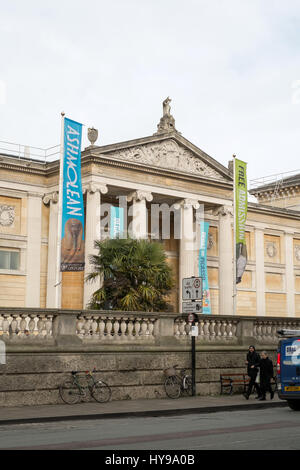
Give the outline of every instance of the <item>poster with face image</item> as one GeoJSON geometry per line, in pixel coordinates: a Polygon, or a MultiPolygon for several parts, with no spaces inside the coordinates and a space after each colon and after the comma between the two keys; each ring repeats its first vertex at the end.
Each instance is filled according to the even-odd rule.
{"type": "Polygon", "coordinates": [[[63,169],[62,213],[61,253],[61,271],[83,271],[85,263],[84,244],[84,210],[81,177],[81,148],[82,124],[78,123],[67,118],[64,119],[64,146],[63,169]]]}

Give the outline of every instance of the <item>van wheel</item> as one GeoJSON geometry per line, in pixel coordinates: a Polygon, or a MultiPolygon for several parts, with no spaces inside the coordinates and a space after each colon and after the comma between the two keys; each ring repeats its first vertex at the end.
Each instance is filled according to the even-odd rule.
{"type": "Polygon", "coordinates": [[[300,411],[300,400],[287,400],[287,402],[290,408],[295,411],[300,411]]]}

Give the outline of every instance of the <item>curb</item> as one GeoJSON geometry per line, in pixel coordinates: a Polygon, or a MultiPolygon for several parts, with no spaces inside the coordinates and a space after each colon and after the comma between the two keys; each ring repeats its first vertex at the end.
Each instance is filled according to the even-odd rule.
{"type": "Polygon", "coordinates": [[[253,410],[269,408],[286,407],[288,406],[286,401],[279,402],[272,402],[261,404],[254,403],[252,404],[224,405],[193,408],[162,410],[130,411],[132,412],[116,412],[97,414],[98,413],[88,414],[57,416],[26,418],[0,419],[0,426],[26,424],[43,423],[47,423],[65,421],[95,420],[108,419],[148,417],[170,416],[190,414],[202,414],[229,411],[246,410],[251,409],[253,410]]]}

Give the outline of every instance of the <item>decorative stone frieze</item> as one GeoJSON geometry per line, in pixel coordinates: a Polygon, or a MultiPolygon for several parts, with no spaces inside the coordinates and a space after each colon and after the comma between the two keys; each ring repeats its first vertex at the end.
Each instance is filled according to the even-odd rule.
{"type": "Polygon", "coordinates": [[[198,157],[195,156],[190,150],[178,145],[176,141],[172,139],[168,139],[162,142],[153,143],[115,151],[113,153],[105,155],[108,157],[114,159],[124,160],[153,167],[162,168],[193,174],[194,175],[202,176],[228,182],[222,175],[198,157]]]}

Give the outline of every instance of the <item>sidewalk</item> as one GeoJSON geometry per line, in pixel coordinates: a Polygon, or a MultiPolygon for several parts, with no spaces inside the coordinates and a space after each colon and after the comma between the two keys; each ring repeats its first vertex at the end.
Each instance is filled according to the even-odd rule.
{"type": "Polygon", "coordinates": [[[50,422],[72,420],[109,419],[127,417],[167,416],[175,415],[197,413],[210,413],[220,411],[228,411],[267,408],[273,408],[287,406],[286,401],[281,400],[275,395],[274,400],[258,401],[252,395],[248,401],[241,395],[236,395],[230,396],[226,395],[213,397],[209,396],[184,397],[172,400],[168,398],[114,401],[102,404],[96,402],[82,403],[74,405],[61,404],[53,405],[45,405],[10,407],[0,407],[0,425],[50,422]]]}

